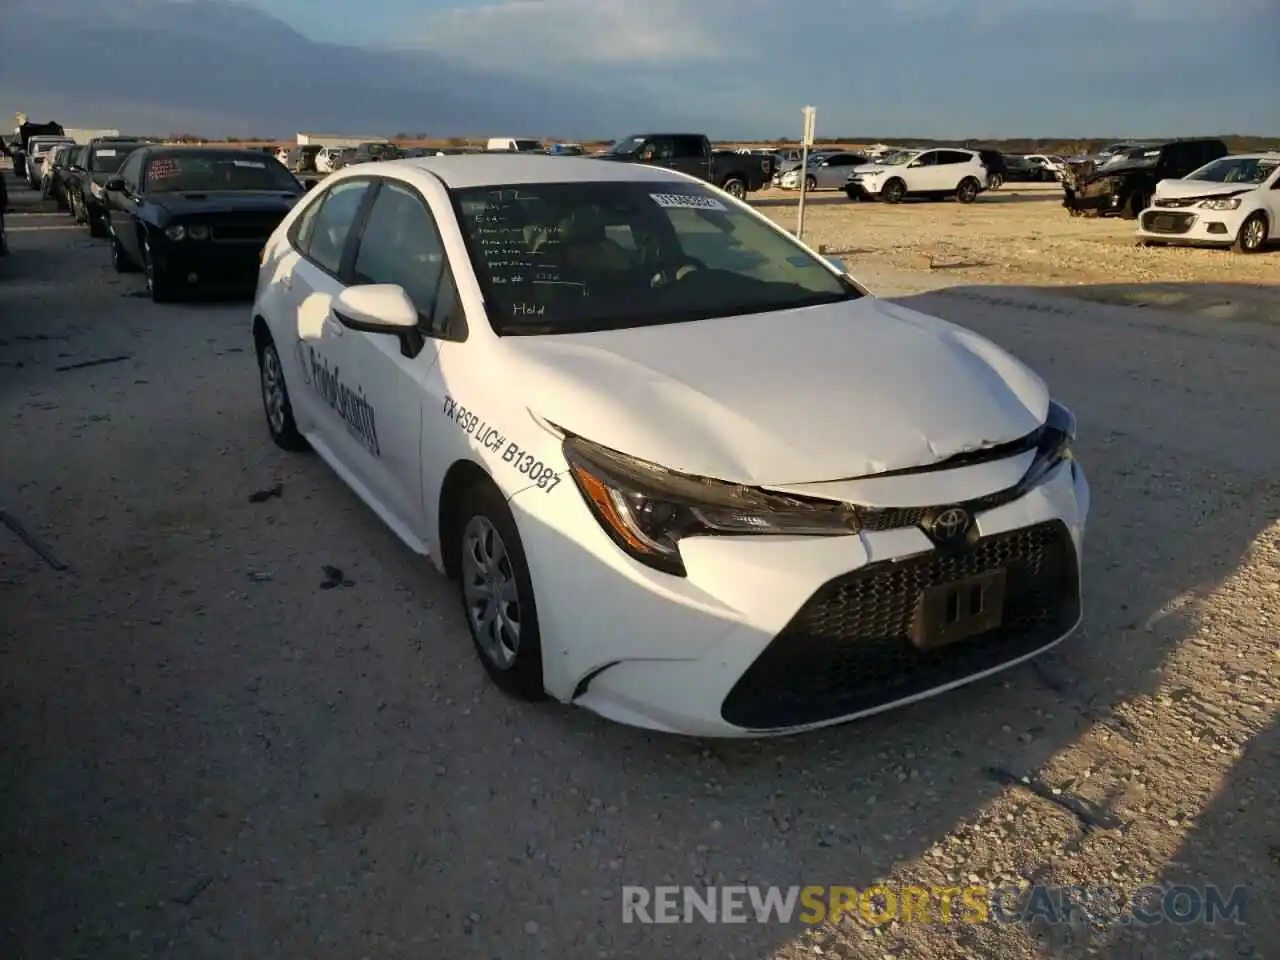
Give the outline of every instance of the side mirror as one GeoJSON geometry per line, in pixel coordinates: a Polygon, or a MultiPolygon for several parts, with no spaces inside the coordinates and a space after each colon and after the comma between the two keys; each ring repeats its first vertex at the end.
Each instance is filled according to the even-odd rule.
{"type": "Polygon", "coordinates": [[[119,177],[109,177],[104,184],[104,189],[109,192],[121,192],[125,190],[126,185],[124,180],[119,177]]]}
{"type": "Polygon", "coordinates": [[[401,286],[394,284],[368,284],[345,288],[333,302],[333,312],[338,321],[350,329],[362,332],[395,336],[400,340],[402,356],[415,357],[421,350],[425,341],[418,327],[420,320],[417,308],[401,286]]]}
{"type": "Polygon", "coordinates": [[[837,271],[843,275],[848,273],[847,265],[840,257],[828,257],[827,260],[837,271]]]}

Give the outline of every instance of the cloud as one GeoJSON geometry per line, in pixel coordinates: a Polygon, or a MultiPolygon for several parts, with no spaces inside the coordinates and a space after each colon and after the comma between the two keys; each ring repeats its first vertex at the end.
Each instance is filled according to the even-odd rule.
{"type": "Polygon", "coordinates": [[[720,0],[706,0],[695,8],[685,0],[649,0],[643,4],[624,0],[512,0],[504,3],[449,9],[428,17],[416,46],[449,58],[502,63],[503,67],[531,73],[564,64],[613,65],[666,65],[693,60],[722,60],[736,57],[738,50],[730,25],[745,10],[761,4],[756,0],[730,5],[720,0]]]}

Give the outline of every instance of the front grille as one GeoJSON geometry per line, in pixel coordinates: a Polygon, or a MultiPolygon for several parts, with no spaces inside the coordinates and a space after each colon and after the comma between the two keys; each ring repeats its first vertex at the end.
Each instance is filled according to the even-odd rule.
{"type": "Polygon", "coordinates": [[[883,508],[857,507],[860,531],[879,532],[914,527],[921,527],[928,516],[949,506],[961,506],[974,515],[997,508],[1018,499],[1027,491],[1016,486],[1007,490],[957,504],[921,507],[883,508]]]}
{"type": "Polygon", "coordinates": [[[262,223],[231,223],[211,226],[210,235],[212,240],[223,242],[263,242],[269,238],[274,229],[274,225],[262,223]]]}
{"type": "Polygon", "coordinates": [[[1201,202],[1197,199],[1175,199],[1164,198],[1153,201],[1153,206],[1164,208],[1183,208],[1191,206],[1196,203],[1201,202]]]}
{"type": "Polygon", "coordinates": [[[1062,636],[1077,621],[1080,610],[1076,554],[1068,529],[1059,521],[1052,521],[988,537],[959,552],[934,551],[901,561],[883,561],[833,580],[819,589],[743,675],[722,704],[721,715],[726,722],[747,729],[778,729],[826,721],[870,710],[993,669],[1044,648],[1062,636]],[[927,588],[1002,569],[1007,573],[1002,625],[964,641],[929,651],[920,650],[908,639],[918,600],[927,588]]]}
{"type": "Polygon", "coordinates": [[[1184,234],[1190,229],[1196,218],[1194,214],[1186,213],[1165,213],[1150,211],[1143,215],[1142,222],[1143,229],[1151,233],[1174,234],[1184,234]]]}

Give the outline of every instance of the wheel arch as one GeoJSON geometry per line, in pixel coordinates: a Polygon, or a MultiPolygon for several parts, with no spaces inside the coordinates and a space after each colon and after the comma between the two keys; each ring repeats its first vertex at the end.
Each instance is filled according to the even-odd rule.
{"type": "Polygon", "coordinates": [[[472,459],[460,458],[449,467],[441,484],[438,500],[438,531],[441,564],[448,578],[456,580],[460,573],[459,543],[461,532],[461,518],[459,513],[467,492],[478,484],[488,484],[506,501],[508,497],[486,469],[472,459]]]}
{"type": "Polygon", "coordinates": [[[255,314],[253,318],[252,329],[254,343],[256,353],[260,356],[265,346],[273,340],[270,330],[264,317],[259,314],[255,314]]]}

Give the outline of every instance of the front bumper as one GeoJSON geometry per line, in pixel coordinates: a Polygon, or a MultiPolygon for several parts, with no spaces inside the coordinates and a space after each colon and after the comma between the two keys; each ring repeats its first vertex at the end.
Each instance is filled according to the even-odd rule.
{"type": "Polygon", "coordinates": [[[1090,495],[1083,469],[1071,461],[1021,498],[977,515],[978,543],[961,554],[941,553],[916,526],[835,538],[777,537],[706,537],[687,540],[681,547],[688,578],[665,577],[629,560],[608,540],[580,502],[571,507],[567,496],[580,497],[568,478],[564,499],[529,490],[512,498],[533,577],[544,649],[544,676],[549,694],[617,721],[668,732],[699,736],[738,737],[788,734],[842,723],[924,698],[997,672],[1049,649],[1070,634],[1080,622],[1080,560],[1090,495]],[[1004,626],[931,653],[920,653],[904,636],[921,591],[930,586],[998,568],[1008,569],[1004,626]]]}
{"type": "Polygon", "coordinates": [[[1063,206],[1070,210],[1080,212],[1097,211],[1104,213],[1120,211],[1124,199],[1121,194],[1106,190],[1091,190],[1087,187],[1082,191],[1068,187],[1064,191],[1063,206]]]}
{"type": "Polygon", "coordinates": [[[1197,208],[1148,208],[1141,213],[1138,219],[1137,236],[1141,239],[1159,243],[1200,245],[1228,245],[1233,243],[1247,215],[1252,210],[1209,210],[1197,208]]]}
{"type": "Polygon", "coordinates": [[[182,241],[166,243],[153,249],[157,267],[169,273],[173,280],[192,288],[226,287],[249,290],[254,288],[257,282],[261,255],[262,243],[224,243],[213,241],[182,241]]]}

